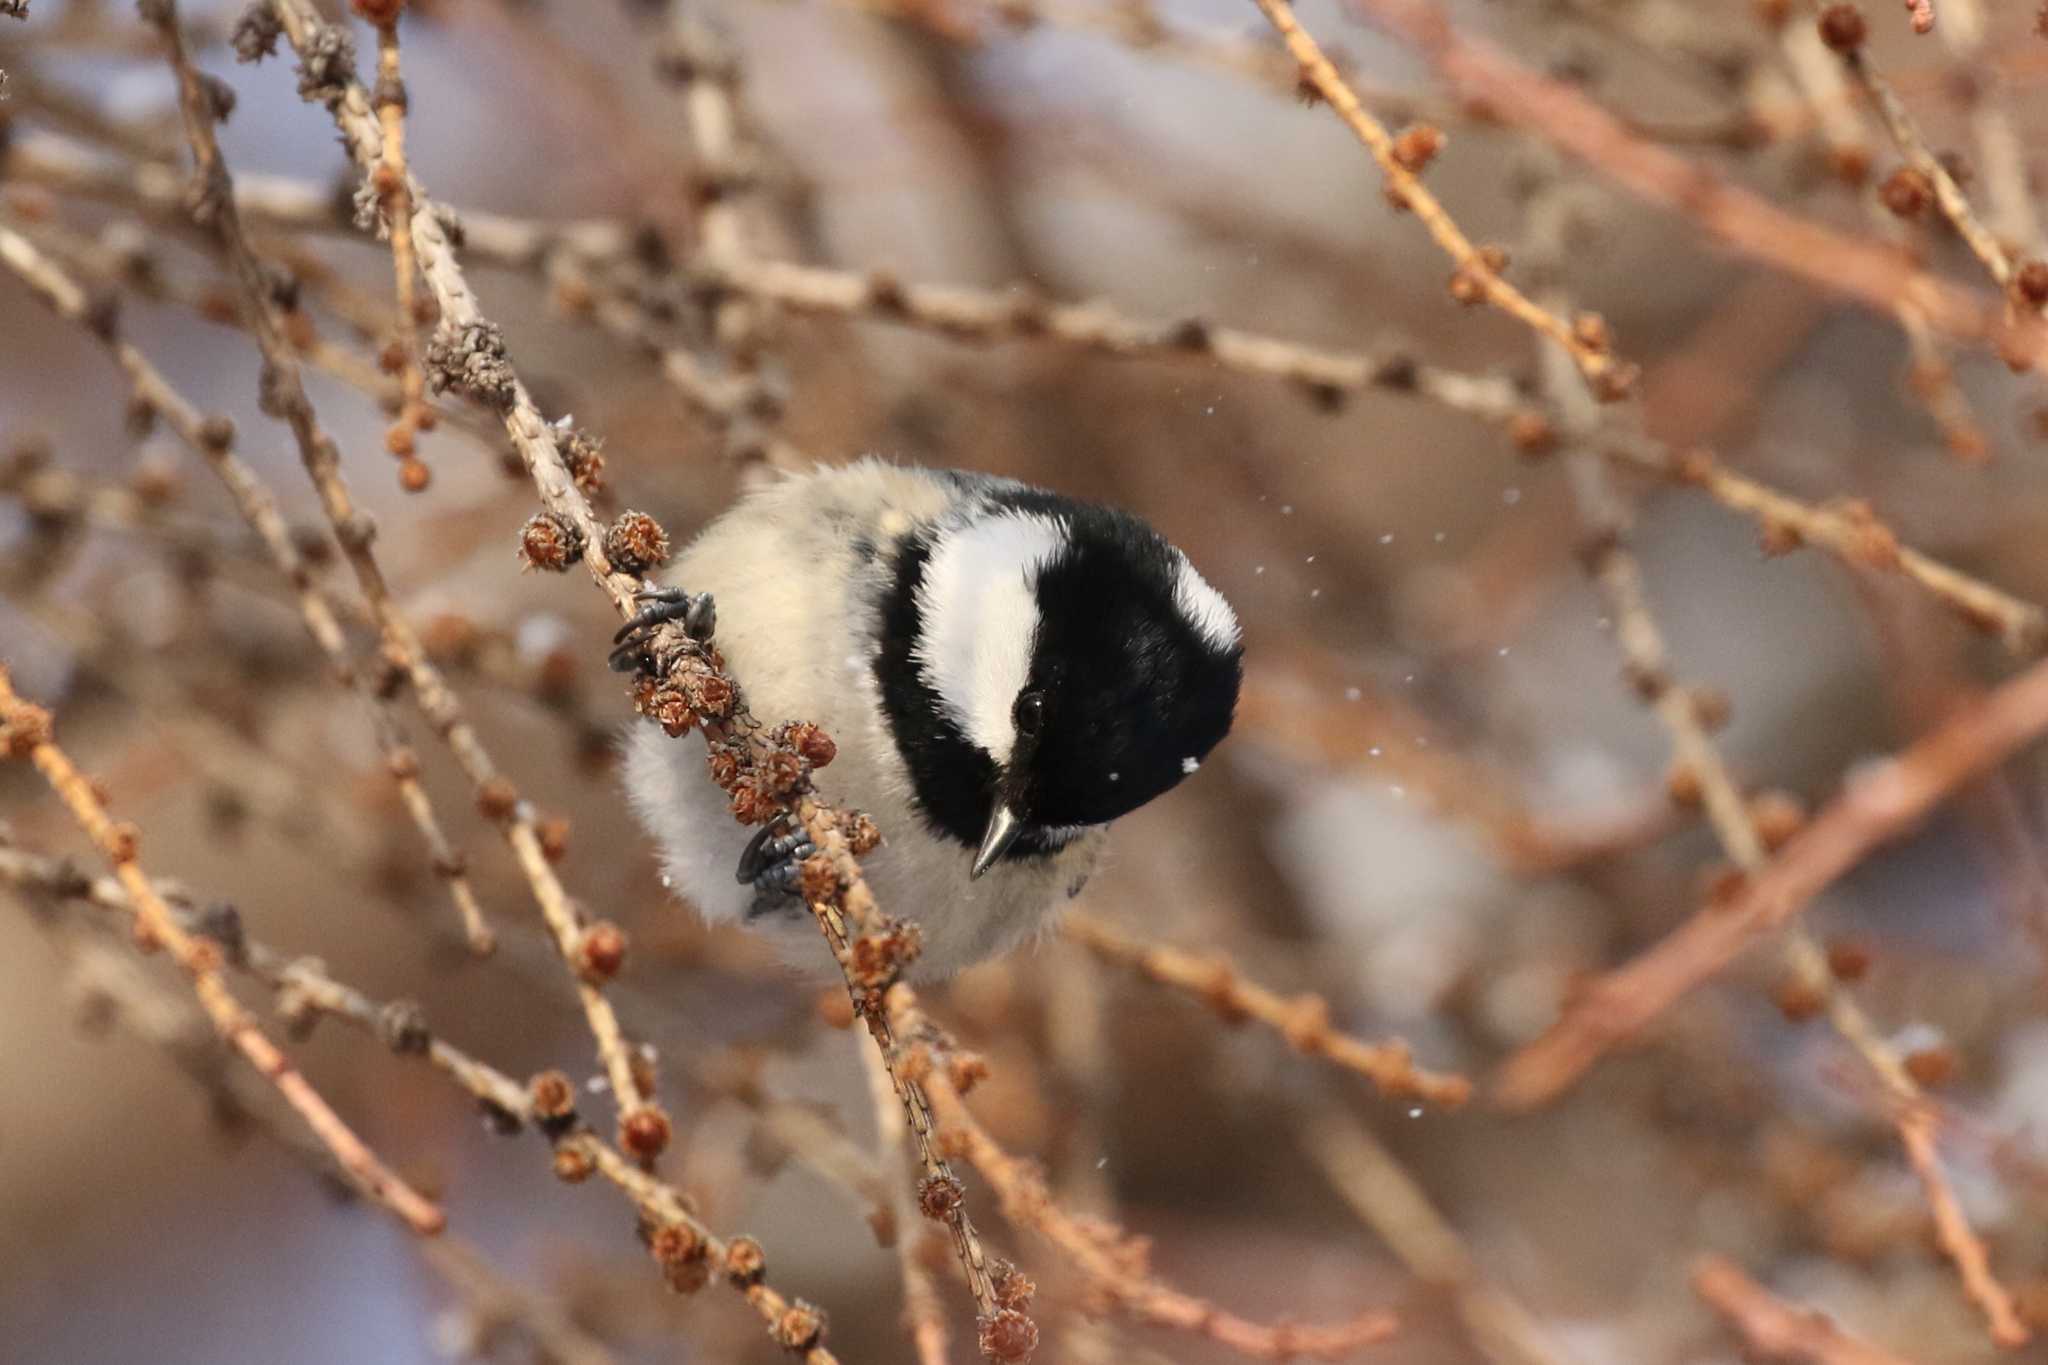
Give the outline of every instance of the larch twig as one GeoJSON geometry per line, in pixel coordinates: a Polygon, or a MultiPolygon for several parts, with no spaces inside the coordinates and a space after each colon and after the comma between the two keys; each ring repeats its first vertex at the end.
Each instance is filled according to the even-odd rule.
{"type": "Polygon", "coordinates": [[[444,1213],[384,1164],[327,1103],[285,1054],[270,1040],[221,979],[219,954],[180,925],[138,863],[139,830],[113,820],[90,782],[54,740],[51,714],[18,696],[7,668],[0,664],[0,755],[26,759],[37,769],[116,875],[140,948],[167,950],[190,981],[194,992],[218,1034],[272,1084],[331,1153],[346,1176],[368,1198],[389,1210],[417,1234],[432,1235],[445,1225],[444,1213]]]}

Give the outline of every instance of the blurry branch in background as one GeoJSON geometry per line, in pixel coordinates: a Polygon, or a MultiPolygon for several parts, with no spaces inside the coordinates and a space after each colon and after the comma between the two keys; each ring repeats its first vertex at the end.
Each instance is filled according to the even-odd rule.
{"type": "MultiPolygon", "coordinates": [[[[1105,303],[1050,300],[1029,289],[987,290],[902,280],[894,275],[747,258],[722,264],[691,261],[684,272],[689,286],[716,299],[731,291],[796,312],[848,316],[925,330],[966,343],[1016,342],[1066,345],[1117,357],[1206,360],[1234,372],[1274,378],[1297,387],[1320,408],[1334,411],[1350,393],[1373,391],[1420,399],[1501,427],[1520,455],[1540,459],[1556,448],[1563,418],[1554,404],[1501,376],[1467,374],[1430,363],[1405,345],[1389,344],[1367,351],[1320,347],[1216,323],[1196,315],[1172,321],[1134,316],[1105,303]]],[[[1815,545],[1859,569],[1903,575],[1945,602],[1966,621],[2026,655],[2048,647],[2048,613],[1909,545],[1861,499],[1809,503],[1729,467],[1701,448],[1676,449],[1641,433],[1603,426],[1586,443],[1616,465],[1704,494],[1757,524],[1764,547],[1775,554],[1815,545]]],[[[590,221],[564,230],[464,212],[465,242],[495,241],[497,263],[538,269],[555,256],[579,274],[601,263],[623,270],[630,236],[623,226],[590,221]]],[[[758,383],[738,387],[706,372],[681,349],[660,346],[622,297],[592,303],[603,324],[650,351],[693,406],[725,422],[760,405],[758,383]]],[[[333,198],[287,181],[272,181],[274,199],[296,206],[279,225],[334,228],[333,198]]],[[[128,175],[91,181],[105,191],[163,213],[176,205],[170,182],[157,172],[136,172],[132,194],[128,175]]],[[[29,139],[20,153],[26,176],[70,184],[72,160],[46,139],[29,139]]],[[[1604,324],[1589,313],[1580,318],[1590,333],[1604,333],[1604,324]]]]}
{"type": "Polygon", "coordinates": [[[114,822],[90,783],[53,740],[53,716],[17,695],[7,668],[0,664],[0,756],[26,760],[36,768],[112,868],[124,896],[117,907],[131,919],[137,947],[146,952],[166,949],[184,973],[217,1032],[272,1084],[326,1146],[350,1181],[368,1198],[388,1209],[418,1234],[439,1233],[445,1222],[443,1213],[386,1166],[339,1117],[234,997],[220,977],[220,954],[212,945],[194,937],[174,916],[136,861],[141,834],[133,826],[114,822]]]}
{"type": "Polygon", "coordinates": [[[1975,701],[1901,752],[1860,768],[1840,794],[1816,813],[1759,872],[1730,886],[1725,899],[1704,906],[1669,936],[1621,967],[1584,982],[1548,1032],[1510,1057],[1499,1074],[1495,1095],[1505,1106],[1521,1108],[1548,1103],[1573,1084],[1607,1051],[1637,1035],[1682,996],[1729,966],[1742,952],[1791,920],[1819,894],[1885,843],[1907,833],[1962,785],[2039,740],[2048,730],[2048,664],[2038,664],[1975,701]]]}
{"type": "Polygon", "coordinates": [[[1904,1358],[1864,1343],[1847,1334],[1823,1313],[1782,1301],[1746,1275],[1737,1265],[1721,1257],[1704,1258],[1693,1271],[1693,1287],[1700,1298],[1740,1337],[1747,1352],[1756,1360],[1784,1362],[1788,1365],[1910,1365],[1904,1358]]]}
{"type": "MultiPolygon", "coordinates": [[[[649,644],[651,667],[636,701],[675,738],[697,727],[711,749],[713,774],[731,797],[735,816],[756,823],[792,806],[820,851],[807,866],[803,888],[877,1047],[890,1068],[929,1183],[958,1182],[933,1142],[928,1104],[917,1079],[900,1071],[884,999],[902,988],[894,978],[915,954],[915,934],[885,919],[863,879],[851,843],[870,850],[880,838],[870,822],[823,805],[807,795],[811,766],[832,756],[829,738],[785,724],[763,742],[761,727],[740,709],[737,685],[723,674],[715,653],[666,624],[649,644]]],[[[668,539],[652,518],[630,512],[603,530],[557,443],[557,430],[542,417],[505,355],[502,333],[483,317],[430,200],[415,178],[407,184],[415,214],[415,247],[442,316],[429,363],[442,382],[499,411],[548,511],[529,524],[529,562],[561,571],[580,559],[623,617],[634,618],[649,571],[667,557],[668,539]],[[544,529],[538,554],[531,533],[544,529]]],[[[371,175],[381,162],[380,132],[360,86],[331,59],[332,32],[298,0],[272,0],[267,8],[307,68],[326,75],[312,90],[328,105],[358,166],[371,175]]],[[[1018,1307],[999,1303],[974,1225],[960,1200],[937,1212],[950,1231],[980,1317],[983,1353],[998,1360],[1022,1359],[1036,1345],[1037,1329],[1018,1307]]],[[[659,1119],[659,1141],[650,1132],[632,1146],[649,1157],[667,1144],[667,1117],[642,1102],[620,1048],[608,1001],[587,981],[580,983],[602,1054],[625,1073],[613,1080],[622,1106],[621,1135],[633,1135],[637,1115],[659,1119]]],[[[549,913],[563,956],[575,968],[573,923],[565,905],[549,913]]]]}
{"type": "Polygon", "coordinates": [[[1333,1188],[1421,1282],[1449,1293],[1472,1344],[1494,1365],[1567,1365],[1569,1358],[1547,1341],[1538,1322],[1522,1303],[1486,1279],[1459,1235],[1430,1202],[1414,1178],[1363,1125],[1342,1116],[1313,1121],[1302,1139],[1333,1188]]]}
{"type": "MultiPolygon", "coordinates": [[[[261,402],[266,413],[287,423],[328,520],[376,622],[384,648],[394,667],[410,682],[416,702],[470,779],[479,809],[499,829],[527,878],[577,990],[618,1105],[621,1139],[640,1157],[651,1158],[667,1146],[671,1125],[667,1116],[640,1087],[617,1016],[601,987],[623,955],[623,938],[614,925],[584,923],[555,872],[533,811],[485,748],[463,707],[400,610],[373,550],[374,524],[357,507],[340,469],[340,448],[321,426],[302,382],[300,365],[275,313],[265,269],[248,240],[233,198],[232,181],[213,133],[218,108],[186,53],[173,0],[154,9],[180,88],[180,106],[202,186],[194,206],[196,220],[218,232],[238,283],[262,357],[261,402]]],[[[331,76],[339,59],[332,50],[316,60],[331,76]]],[[[409,207],[424,211],[424,202],[408,198],[409,207]]]]}
{"type": "MultiPolygon", "coordinates": [[[[1060,1250],[1100,1299],[1131,1320],[1207,1337],[1249,1357],[1279,1361],[1297,1358],[1338,1359],[1395,1334],[1398,1325],[1393,1313],[1369,1310],[1344,1323],[1325,1326],[1254,1322],[1163,1283],[1150,1272],[1147,1242],[1102,1219],[1077,1215],[1061,1207],[1053,1198],[1036,1163],[1007,1153],[965,1107],[950,1069],[921,1046],[916,1068],[926,1075],[943,1148],[961,1153],[996,1190],[1005,1215],[1016,1226],[1031,1228],[1060,1250]]],[[[900,1036],[914,1036],[902,1025],[901,1006],[912,998],[901,986],[891,997],[900,1036]]],[[[931,1187],[921,1187],[920,1199],[930,1197],[931,1187]]],[[[944,1197],[958,1198],[957,1186],[944,1197]]],[[[997,1276],[999,1294],[1006,1278],[997,1276]]]]}
{"type": "Polygon", "coordinates": [[[1419,174],[1442,148],[1442,131],[1422,124],[1405,131],[1398,140],[1369,112],[1314,38],[1300,25],[1288,0],[1255,0],[1300,66],[1305,83],[1333,110],[1371,154],[1386,181],[1388,194],[1393,203],[1415,214],[1455,266],[1449,289],[1461,303],[1483,300],[1563,348],[1602,401],[1616,401],[1631,394],[1640,369],[1615,357],[1606,325],[1594,314],[1567,320],[1541,306],[1503,277],[1508,258],[1498,247],[1475,247],[1437,198],[1423,185],[1419,174]]]}
{"type": "Polygon", "coordinates": [[[1180,990],[1206,1005],[1227,1023],[1251,1019],[1278,1033],[1294,1049],[1369,1079],[1381,1094],[1392,1100],[1418,1099],[1453,1110],[1470,1098],[1472,1085],[1465,1077],[1435,1073],[1416,1067],[1405,1042],[1366,1043],[1332,1027],[1329,1002],[1314,992],[1286,998],[1246,978],[1226,955],[1201,956],[1166,945],[1147,943],[1122,933],[1108,922],[1079,911],[1070,911],[1060,922],[1060,934],[1105,961],[1128,968],[1146,980],[1180,990]]]}
{"type": "Polygon", "coordinates": [[[206,416],[175,389],[141,351],[120,335],[114,299],[95,299],[19,234],[0,226],[0,259],[60,316],[81,326],[108,348],[128,379],[136,403],[147,413],[165,422],[186,446],[208,464],[232,496],[241,515],[256,534],[273,566],[294,592],[306,629],[327,659],[335,680],[364,699],[387,770],[399,787],[403,803],[427,847],[435,872],[446,880],[470,945],[477,953],[489,952],[494,942],[468,878],[466,860],[450,843],[418,776],[418,760],[380,686],[352,661],[333,601],[317,581],[279,511],[276,498],[251,467],[234,454],[235,425],[222,415],[206,416]]]}
{"type": "MultiPolygon", "coordinates": [[[[156,906],[179,943],[261,982],[272,991],[281,1014],[302,1024],[328,1016],[381,1040],[397,1056],[422,1059],[472,1097],[494,1130],[510,1135],[531,1127],[551,1145],[554,1174],[565,1183],[580,1184],[597,1175],[623,1192],[639,1211],[649,1252],[671,1288],[691,1293],[716,1278],[724,1281],[756,1311],[774,1338],[811,1365],[833,1365],[835,1357],[822,1346],[823,1313],[802,1301],[786,1298],[766,1283],[765,1252],[752,1238],[719,1238],[692,1213],[690,1201],[674,1187],[646,1172],[593,1132],[575,1108],[576,1087],[562,1072],[542,1072],[524,1085],[433,1033],[422,1008],[412,1001],[379,1002],[330,975],[316,960],[281,953],[244,933],[240,913],[226,906],[198,914],[172,905],[188,896],[172,884],[150,882],[131,869],[117,880],[84,876],[67,862],[0,845],[0,885],[132,914],[138,905],[156,906]]],[[[0,718],[9,739],[39,722],[9,693],[0,696],[0,718]]]]}
{"type": "MultiPolygon", "coordinates": [[[[1673,789],[1701,807],[1732,868],[1736,888],[1766,873],[1774,849],[1793,837],[1804,818],[1804,808],[1787,793],[1766,793],[1747,798],[1711,735],[1727,717],[1704,689],[1686,685],[1674,675],[1663,630],[1651,608],[1639,562],[1629,544],[1633,519],[1598,457],[1574,449],[1568,471],[1584,537],[1583,564],[1607,602],[1626,680],[1671,736],[1673,789]]],[[[1994,1341],[2012,1348],[2030,1339],[2008,1291],[1989,1274],[1987,1253],[1963,1216],[1947,1175],[1933,1151],[1936,1111],[1893,1047],[1884,1040],[1846,985],[1835,981],[1825,950],[1804,924],[1788,918],[1781,929],[1782,949],[1792,982],[1781,990],[1781,1002],[1797,998],[1808,1012],[1824,1012],[1835,1031],[1866,1061],[1884,1087],[1887,1106],[1936,1215],[1942,1248],[1959,1268],[1966,1293],[1985,1311],[1994,1341]]],[[[1535,192],[1527,209],[1531,253],[1543,274],[1561,271],[1568,240],[1579,227],[1580,207],[1562,190],[1547,186],[1535,192]]],[[[1605,416],[1586,396],[1555,350],[1546,348],[1540,357],[1551,392],[1567,417],[1567,441],[1598,431],[1605,416]]]]}
{"type": "Polygon", "coordinates": [[[1526,67],[1493,43],[1458,29],[1436,0],[1348,0],[1361,15],[1377,21],[1416,49],[1454,88],[1483,100],[1503,121],[1544,140],[1599,171],[1641,199],[1685,217],[1728,246],[1767,265],[1889,313],[1904,301],[1921,310],[1934,328],[1948,335],[1991,346],[2022,368],[2039,366],[2048,336],[2040,326],[2012,327],[2000,304],[1919,268],[1897,250],[1851,237],[1810,218],[1791,213],[1671,151],[1643,140],[1588,95],[1526,67]]]}

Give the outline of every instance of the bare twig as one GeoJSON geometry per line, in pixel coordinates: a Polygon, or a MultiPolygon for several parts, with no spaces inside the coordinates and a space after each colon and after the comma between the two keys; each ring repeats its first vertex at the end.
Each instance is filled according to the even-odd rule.
{"type": "Polygon", "coordinates": [[[280,512],[274,496],[251,467],[234,454],[234,425],[224,417],[207,417],[178,392],[138,348],[119,334],[115,315],[99,309],[79,284],[19,234],[0,226],[0,261],[14,271],[59,315],[82,326],[106,346],[127,377],[138,402],[162,419],[194,453],[204,460],[231,494],[241,515],[257,535],[274,567],[293,591],[304,624],[340,682],[360,695],[369,713],[377,742],[409,815],[427,845],[433,868],[447,883],[470,946],[479,953],[489,953],[494,941],[467,875],[465,858],[449,841],[419,778],[418,761],[391,707],[362,676],[352,661],[332,600],[315,579],[280,512]]]}
{"type": "Polygon", "coordinates": [[[1429,154],[1402,154],[1393,135],[1370,113],[1312,36],[1299,24],[1289,0],[1255,0],[1300,66],[1305,80],[1326,101],[1373,156],[1395,202],[1414,213],[1454,265],[1453,292],[1470,291],[1560,347],[1570,356],[1597,396],[1610,401],[1627,395],[1635,381],[1637,369],[1615,357],[1604,327],[1591,318],[1568,321],[1545,309],[1502,276],[1503,260],[1475,246],[1412,169],[1429,154]]]}
{"type": "Polygon", "coordinates": [[[1847,1334],[1824,1314],[1787,1303],[1759,1285],[1732,1262],[1720,1257],[1707,1257],[1694,1266],[1692,1281],[1695,1292],[1740,1336],[1748,1349],[1760,1359],[1783,1361],[1795,1365],[1908,1365],[1904,1358],[1865,1343],[1847,1334]]]}
{"type": "Polygon", "coordinates": [[[1669,936],[1622,967],[1585,983],[1554,1027],[1510,1058],[1497,1079],[1496,1098],[1513,1109],[1532,1106],[1554,1099],[1610,1048],[1636,1035],[1690,990],[1724,969],[1745,950],[1797,915],[1818,894],[1882,845],[1903,835],[1966,782],[2038,740],[2048,729],[2048,664],[2035,664],[1896,755],[1861,768],[1843,792],[1820,812],[1756,875],[1748,879],[1728,901],[1704,907],[1669,936]]]}
{"type": "Polygon", "coordinates": [[[7,668],[0,665],[0,752],[32,763],[114,871],[134,926],[136,941],[146,951],[164,948],[184,971],[216,1031],[279,1091],[333,1156],[350,1181],[368,1197],[389,1210],[415,1232],[427,1236],[442,1230],[443,1212],[388,1168],[330,1107],[285,1054],[271,1042],[221,979],[219,953],[184,929],[143,872],[137,860],[139,830],[112,820],[89,780],[53,740],[51,715],[17,695],[7,668]]]}
{"type": "MultiPolygon", "coordinates": [[[[1072,1215],[1053,1201],[1035,1164],[1006,1152],[972,1116],[944,1068],[927,1064],[922,1067],[945,1142],[958,1147],[996,1191],[1006,1216],[1017,1225],[1031,1228],[1060,1249],[1107,1301],[1133,1320],[1206,1337],[1253,1358],[1280,1360],[1296,1358],[1341,1359],[1393,1335],[1398,1325],[1392,1313],[1368,1310],[1347,1323],[1325,1326],[1256,1323],[1164,1284],[1148,1271],[1144,1246],[1113,1225],[1072,1215]]],[[[892,1013],[909,999],[907,987],[891,992],[892,1013]]]]}
{"type": "Polygon", "coordinates": [[[1416,1180],[1368,1130],[1354,1121],[1334,1117],[1313,1124],[1305,1135],[1308,1148],[1332,1186],[1420,1280],[1449,1293],[1474,1346],[1496,1365],[1563,1365],[1567,1358],[1546,1339],[1539,1323],[1522,1303],[1486,1279],[1460,1235],[1433,1206],[1416,1180]]]}
{"type": "MultiPolygon", "coordinates": [[[[320,425],[303,385],[298,359],[279,328],[263,269],[240,222],[229,175],[215,138],[207,89],[186,55],[177,27],[175,4],[168,0],[159,9],[168,52],[179,80],[182,112],[201,178],[200,204],[219,232],[264,358],[263,397],[265,409],[288,423],[303,462],[393,661],[411,681],[418,703],[472,782],[480,809],[493,820],[515,855],[570,970],[619,1108],[621,1134],[640,1155],[656,1154],[668,1143],[669,1119],[640,1089],[614,1009],[582,959],[587,932],[547,856],[532,812],[486,750],[445,678],[427,657],[415,631],[400,611],[372,549],[374,526],[357,508],[341,471],[339,448],[320,425]]],[[[422,223],[415,223],[416,244],[429,236],[422,223]]]]}
{"type": "Polygon", "coordinates": [[[1226,954],[1198,955],[1168,945],[1135,940],[1096,916],[1075,911],[1061,918],[1060,934],[1105,960],[1127,967],[1145,979],[1180,990],[1205,1003],[1226,1021],[1252,1019],[1272,1029],[1298,1050],[1364,1077],[1389,1099],[1417,1099],[1448,1108],[1458,1108],[1470,1098],[1471,1084],[1464,1076],[1431,1072],[1416,1067],[1405,1042],[1367,1043],[1332,1027],[1328,1001],[1313,993],[1288,998],[1246,979],[1226,954]]]}

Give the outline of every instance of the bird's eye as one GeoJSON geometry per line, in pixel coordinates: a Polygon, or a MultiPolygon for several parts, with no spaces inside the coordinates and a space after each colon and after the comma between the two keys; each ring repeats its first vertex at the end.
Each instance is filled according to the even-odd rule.
{"type": "Polygon", "coordinates": [[[1035,737],[1043,726],[1044,694],[1033,689],[1020,694],[1015,703],[1013,716],[1016,729],[1019,735],[1025,737],[1035,737]]]}

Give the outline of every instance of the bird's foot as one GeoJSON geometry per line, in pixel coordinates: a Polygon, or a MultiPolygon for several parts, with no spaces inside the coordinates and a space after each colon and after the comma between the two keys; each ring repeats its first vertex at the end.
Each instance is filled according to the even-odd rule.
{"type": "Polygon", "coordinates": [[[715,602],[709,593],[693,594],[678,588],[645,589],[635,597],[645,605],[616,632],[608,662],[613,672],[634,673],[652,664],[648,650],[653,632],[664,625],[679,623],[690,640],[699,644],[707,643],[716,629],[715,602]]]}
{"type": "Polygon", "coordinates": [[[747,917],[752,918],[772,907],[776,897],[796,895],[801,887],[803,862],[818,851],[803,828],[790,828],[786,817],[779,817],[760,828],[742,853],[734,876],[740,884],[751,884],[760,897],[747,917]]]}

